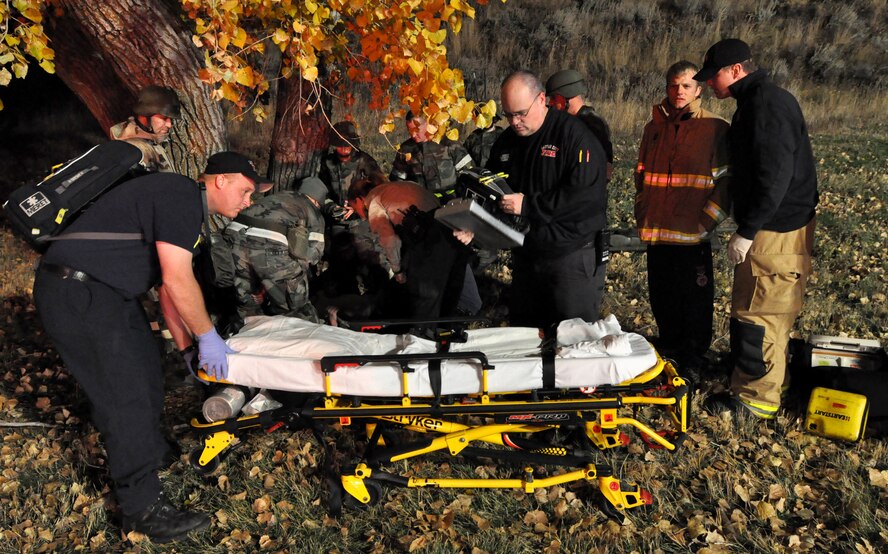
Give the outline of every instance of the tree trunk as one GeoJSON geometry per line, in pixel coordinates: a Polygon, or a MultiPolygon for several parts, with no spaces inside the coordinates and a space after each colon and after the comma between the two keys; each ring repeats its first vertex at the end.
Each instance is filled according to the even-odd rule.
{"type": "Polygon", "coordinates": [[[328,131],[330,124],[326,114],[330,114],[331,104],[329,97],[325,95],[319,100],[311,85],[294,75],[290,78],[279,81],[275,125],[273,133],[268,175],[275,183],[274,191],[295,189],[302,178],[318,174],[322,157],[328,145],[328,131]]]}
{"type": "Polygon", "coordinates": [[[173,164],[180,172],[195,178],[202,170],[209,155],[226,148],[226,128],[221,106],[210,98],[210,89],[196,77],[203,59],[191,41],[191,34],[178,14],[163,0],[60,0],[61,15],[49,16],[48,29],[59,59],[58,68],[60,77],[83,101],[106,130],[129,114],[139,91],[146,86],[155,84],[176,89],[182,104],[182,117],[173,127],[169,149],[173,164]]]}

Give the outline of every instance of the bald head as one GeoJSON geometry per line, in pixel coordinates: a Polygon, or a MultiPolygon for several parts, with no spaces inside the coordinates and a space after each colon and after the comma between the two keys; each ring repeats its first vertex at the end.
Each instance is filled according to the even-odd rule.
{"type": "Polygon", "coordinates": [[[543,124],[548,109],[545,104],[545,88],[539,79],[532,73],[522,70],[513,73],[506,77],[501,86],[501,100],[503,108],[503,112],[514,132],[520,136],[528,136],[534,134],[543,124]]]}

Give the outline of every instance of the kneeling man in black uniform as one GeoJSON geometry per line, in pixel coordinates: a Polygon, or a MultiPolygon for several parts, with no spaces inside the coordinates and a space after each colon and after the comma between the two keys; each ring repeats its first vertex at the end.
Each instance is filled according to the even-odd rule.
{"type": "Polygon", "coordinates": [[[199,363],[215,376],[224,377],[227,373],[226,354],[232,352],[213,328],[192,269],[192,256],[196,252],[206,212],[233,218],[251,203],[251,193],[268,189],[247,158],[232,152],[222,152],[210,157],[201,185],[184,176],[171,173],[156,173],[133,179],[110,190],[83,214],[48,249],[37,272],[34,290],[35,302],[45,328],[63,360],[90,400],[93,422],[103,436],[124,530],[142,533],[158,543],[184,538],[189,531],[209,526],[208,515],[175,509],[163,495],[158,475],[168,448],[160,429],[164,397],[161,356],[138,297],[158,283],[164,316],[180,349],[187,350],[186,359],[193,357],[192,333],[199,345],[199,363]]]}

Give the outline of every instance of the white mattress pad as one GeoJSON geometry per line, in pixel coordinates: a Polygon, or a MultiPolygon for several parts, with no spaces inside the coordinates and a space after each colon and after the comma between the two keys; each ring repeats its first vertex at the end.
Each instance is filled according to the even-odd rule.
{"type": "MultiPolygon", "coordinates": [[[[362,333],[282,316],[248,318],[240,332],[226,342],[238,353],[229,355],[229,381],[236,384],[268,389],[312,393],[325,391],[320,359],[325,356],[354,356],[432,353],[436,351],[435,342],[410,335],[393,335],[362,333]]],[[[562,322],[558,330],[559,341],[555,362],[555,386],[559,388],[591,387],[620,383],[633,378],[656,364],[657,358],[653,347],[640,335],[622,332],[616,320],[610,317],[595,323],[586,323],[579,319],[562,322]]],[[[540,354],[540,336],[537,328],[501,327],[467,331],[468,342],[451,344],[451,352],[481,351],[495,368],[488,372],[488,392],[493,393],[516,392],[543,388],[543,363],[540,354]]],[[[332,393],[340,395],[394,397],[402,396],[401,371],[397,363],[374,363],[356,367],[341,367],[331,374],[332,393]]],[[[473,394],[481,392],[481,365],[473,360],[445,360],[441,365],[442,394],[473,394]]],[[[411,362],[408,383],[410,396],[433,396],[426,362],[411,362]]]]}

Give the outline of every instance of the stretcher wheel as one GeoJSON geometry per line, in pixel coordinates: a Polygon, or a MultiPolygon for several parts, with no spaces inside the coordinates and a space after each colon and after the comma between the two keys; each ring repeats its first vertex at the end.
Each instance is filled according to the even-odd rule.
{"type": "Polygon", "coordinates": [[[219,466],[221,462],[220,456],[217,456],[208,461],[206,465],[200,465],[200,458],[203,451],[203,447],[198,447],[191,451],[189,458],[190,464],[194,470],[203,475],[208,475],[215,471],[219,466]]]}
{"type": "Polygon", "coordinates": [[[367,509],[371,506],[376,505],[383,496],[383,487],[378,481],[371,479],[364,479],[363,483],[367,490],[369,495],[369,501],[365,504],[347,492],[343,490],[343,503],[346,508],[360,510],[367,509]]]}

